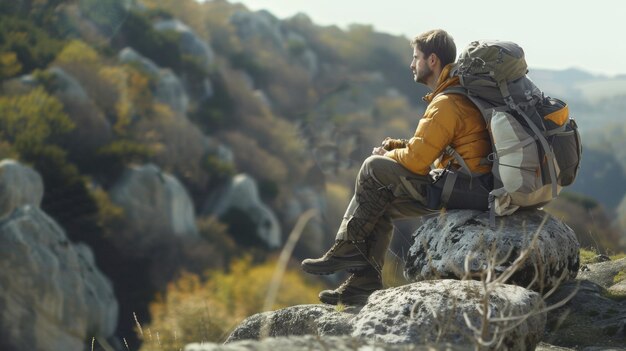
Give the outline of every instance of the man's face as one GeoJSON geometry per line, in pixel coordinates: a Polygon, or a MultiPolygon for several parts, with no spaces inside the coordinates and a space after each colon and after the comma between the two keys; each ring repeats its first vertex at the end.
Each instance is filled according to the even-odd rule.
{"type": "Polygon", "coordinates": [[[427,80],[433,73],[429,66],[428,67],[427,59],[421,51],[415,46],[413,53],[413,59],[411,63],[410,68],[413,74],[414,81],[419,83],[426,84],[427,80]]]}

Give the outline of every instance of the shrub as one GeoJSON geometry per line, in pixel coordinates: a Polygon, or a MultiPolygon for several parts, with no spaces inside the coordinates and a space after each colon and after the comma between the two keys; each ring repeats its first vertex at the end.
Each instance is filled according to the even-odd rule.
{"type": "Polygon", "coordinates": [[[10,54],[2,59],[13,63],[8,71],[11,75],[1,76],[0,78],[6,78],[17,75],[21,73],[27,73],[38,68],[44,68],[53,60],[57,53],[61,48],[61,41],[50,37],[45,31],[38,27],[30,21],[12,17],[0,16],[0,52],[10,54]],[[15,55],[15,59],[11,58],[11,53],[15,55]],[[18,71],[18,64],[21,69],[18,71]]]}
{"type": "MultiPolygon", "coordinates": [[[[142,350],[153,349],[159,341],[162,350],[175,350],[182,349],[186,343],[208,341],[223,341],[234,326],[246,317],[261,311],[275,269],[276,261],[271,260],[255,266],[249,256],[233,262],[228,273],[218,270],[208,272],[205,281],[196,275],[186,274],[176,282],[169,284],[166,294],[158,298],[150,307],[152,322],[145,330],[150,329],[153,336],[152,341],[145,335],[142,350]],[[154,336],[157,332],[160,336],[158,342],[154,336]]],[[[294,269],[288,269],[282,280],[281,287],[275,305],[271,308],[276,309],[297,304],[312,303],[317,302],[317,294],[320,287],[304,279],[301,273],[294,269]]]]}

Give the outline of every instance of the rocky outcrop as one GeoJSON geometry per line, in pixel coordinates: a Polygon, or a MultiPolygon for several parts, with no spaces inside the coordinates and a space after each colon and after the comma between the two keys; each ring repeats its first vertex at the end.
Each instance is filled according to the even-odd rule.
{"type": "Polygon", "coordinates": [[[192,56],[197,59],[203,67],[209,68],[215,62],[215,55],[211,47],[194,33],[187,25],[176,19],[160,20],[154,24],[154,28],[158,31],[174,31],[180,35],[180,47],[183,54],[192,56]]]}
{"type": "Polygon", "coordinates": [[[128,168],[117,182],[110,190],[111,200],[117,205],[123,208],[125,216],[123,227],[125,231],[112,240],[123,246],[129,245],[130,249],[145,253],[161,236],[197,236],[198,232],[195,222],[195,214],[193,204],[187,192],[180,182],[174,177],[164,173],[155,165],[150,164],[128,168]]]}
{"type": "Polygon", "coordinates": [[[453,345],[441,343],[439,344],[417,345],[412,344],[392,345],[382,342],[354,337],[348,336],[333,336],[321,338],[313,335],[304,335],[306,336],[266,338],[260,341],[252,340],[246,340],[230,343],[225,345],[212,343],[197,343],[186,345],[184,351],[297,351],[326,350],[348,351],[363,350],[408,351],[431,351],[435,350],[458,351],[470,351],[475,349],[471,346],[453,345]]]}
{"type": "Polygon", "coordinates": [[[585,265],[586,270],[580,272],[576,280],[565,284],[546,300],[546,305],[551,306],[561,302],[566,302],[563,306],[549,313],[546,333],[544,340],[551,344],[569,347],[592,346],[598,349],[605,349],[626,346],[626,291],[620,289],[626,280],[626,258],[619,260],[585,265]]]}
{"type": "Polygon", "coordinates": [[[174,111],[182,115],[186,114],[189,104],[189,98],[181,81],[170,69],[160,69],[154,62],[138,53],[128,46],[119,52],[118,59],[123,63],[130,63],[138,65],[141,69],[155,80],[155,87],[153,93],[158,101],[167,105],[174,111]]]}
{"type": "Polygon", "coordinates": [[[477,276],[491,265],[495,273],[501,273],[513,264],[526,249],[531,249],[526,258],[520,262],[509,282],[526,287],[538,276],[532,287],[536,290],[546,291],[552,287],[575,277],[579,267],[579,246],[574,232],[566,225],[541,211],[520,211],[510,216],[498,218],[495,228],[489,227],[489,213],[477,211],[462,210],[448,212],[428,220],[413,234],[414,242],[410,249],[405,269],[405,276],[412,281],[447,278],[462,279],[471,276],[477,276]],[[496,257],[496,263],[489,264],[489,257],[496,257]],[[535,244],[531,243],[536,233],[537,237],[535,244]]]}
{"type": "Polygon", "coordinates": [[[86,246],[72,244],[58,224],[38,207],[43,195],[43,186],[37,173],[12,161],[2,161],[0,165],[0,188],[3,195],[0,201],[2,216],[0,220],[0,310],[0,348],[4,350],[84,350],[93,337],[104,340],[112,336],[117,325],[118,307],[111,283],[96,267],[91,250],[86,246]]]}
{"type": "Polygon", "coordinates": [[[311,255],[317,255],[321,252],[324,252],[334,241],[336,233],[329,229],[323,219],[326,212],[326,198],[324,188],[313,186],[300,186],[293,190],[293,195],[285,208],[283,215],[284,220],[291,225],[295,224],[301,214],[310,209],[315,209],[320,216],[313,217],[307,224],[298,242],[296,249],[298,256],[303,257],[311,255]]]}
{"type": "Polygon", "coordinates": [[[13,160],[4,160],[0,162],[0,219],[4,219],[7,216],[11,215],[15,209],[25,206],[39,207],[43,196],[43,182],[41,176],[31,168],[24,166],[13,160]]]}
{"type": "Polygon", "coordinates": [[[259,239],[269,248],[278,248],[281,244],[282,240],[280,224],[276,216],[271,209],[262,202],[259,196],[258,188],[254,179],[245,174],[239,174],[231,179],[224,187],[213,194],[211,198],[207,201],[204,212],[213,215],[224,218],[228,222],[236,221],[242,224],[249,222],[249,226],[245,226],[243,235],[255,237],[241,238],[237,238],[242,242],[254,242],[254,239],[259,239]]]}
{"type": "Polygon", "coordinates": [[[255,315],[247,319],[232,333],[227,342],[248,339],[257,339],[261,334],[273,337],[311,334],[320,336],[333,335],[347,335],[364,340],[373,340],[387,344],[424,344],[435,341],[452,343],[456,345],[471,345],[475,339],[467,322],[481,330],[480,306],[485,300],[489,305],[489,314],[491,318],[503,316],[521,318],[503,322],[494,321],[483,324],[489,339],[496,337],[501,342],[492,349],[504,346],[510,350],[520,350],[533,349],[541,339],[545,325],[545,315],[537,312],[543,308],[543,301],[539,294],[514,285],[498,285],[486,298],[481,281],[442,280],[421,282],[375,292],[361,310],[338,312],[331,307],[314,305],[296,306],[273,312],[255,315]]]}
{"type": "Polygon", "coordinates": [[[238,11],[233,14],[230,19],[230,23],[236,28],[237,34],[240,39],[245,42],[252,40],[259,37],[273,47],[273,49],[284,50],[284,37],[282,31],[281,24],[279,20],[269,12],[265,10],[254,12],[250,12],[238,11]]]}
{"type": "Polygon", "coordinates": [[[51,78],[49,84],[55,97],[59,99],[63,104],[64,110],[75,125],[75,127],[67,139],[66,143],[70,149],[74,150],[76,154],[81,154],[87,152],[92,152],[110,141],[112,137],[112,130],[111,125],[103,113],[89,96],[79,81],[64,69],[55,66],[47,70],[51,78]]]}

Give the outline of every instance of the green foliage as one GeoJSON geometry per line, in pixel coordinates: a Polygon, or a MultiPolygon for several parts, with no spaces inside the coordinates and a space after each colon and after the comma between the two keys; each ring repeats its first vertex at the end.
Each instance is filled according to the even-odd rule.
{"type": "Polygon", "coordinates": [[[11,77],[21,73],[27,73],[38,68],[44,68],[53,60],[57,53],[61,48],[61,43],[59,40],[52,38],[43,30],[30,21],[17,18],[0,15],[0,52],[2,60],[2,66],[8,64],[8,68],[3,66],[0,79],[11,77]]]}
{"type": "Polygon", "coordinates": [[[615,284],[619,283],[625,280],[626,280],[626,270],[621,270],[614,278],[613,280],[615,284]]]}
{"type": "Polygon", "coordinates": [[[229,163],[221,160],[218,156],[214,155],[207,155],[204,159],[203,169],[207,171],[207,172],[212,178],[212,183],[218,183],[227,179],[231,177],[236,173],[236,169],[229,163]]]}
{"type": "Polygon", "coordinates": [[[27,94],[14,96],[0,96],[0,131],[2,139],[11,142],[19,152],[33,149],[46,144],[60,141],[60,139],[74,128],[74,124],[63,111],[63,105],[55,98],[47,94],[43,88],[37,88],[27,94]]]}
{"type": "Polygon", "coordinates": [[[581,248],[579,251],[580,263],[581,265],[593,263],[596,263],[595,260],[598,254],[594,251],[589,249],[581,248]]]}
{"type": "Polygon", "coordinates": [[[228,232],[228,225],[220,221],[216,218],[212,216],[199,218],[196,222],[199,233],[202,238],[211,243],[217,248],[218,248],[223,255],[224,261],[224,268],[226,268],[233,257],[238,256],[240,252],[235,242],[228,232]]]}
{"type": "MultiPolygon", "coordinates": [[[[261,312],[266,295],[270,287],[276,264],[275,259],[255,266],[249,257],[234,261],[227,272],[216,270],[208,272],[205,280],[193,274],[185,274],[177,281],[168,286],[166,294],[152,303],[150,307],[152,322],[144,330],[150,329],[153,334],[159,333],[160,337],[159,341],[144,337],[144,343],[141,350],[161,349],[166,350],[178,350],[183,348],[185,344],[193,342],[217,342],[224,341],[230,331],[247,316],[261,312]]],[[[298,304],[313,303],[317,302],[317,293],[321,287],[304,279],[302,274],[297,269],[288,269],[282,279],[277,300],[271,309],[276,309],[298,304]]]]}
{"type": "Polygon", "coordinates": [[[100,148],[92,158],[92,162],[85,166],[85,171],[92,174],[98,175],[100,181],[106,184],[111,181],[117,179],[127,165],[133,163],[142,163],[149,159],[153,154],[149,147],[134,140],[122,139],[118,139],[100,148]]]}
{"type": "Polygon", "coordinates": [[[72,40],[64,45],[62,50],[58,54],[56,58],[57,63],[64,64],[81,64],[94,65],[99,63],[100,59],[99,55],[96,50],[91,47],[85,43],[79,40],[72,40]]]}

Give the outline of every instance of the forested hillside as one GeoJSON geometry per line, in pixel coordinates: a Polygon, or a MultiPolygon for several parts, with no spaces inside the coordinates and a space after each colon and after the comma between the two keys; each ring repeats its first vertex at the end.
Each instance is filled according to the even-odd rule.
{"type": "MultiPolygon", "coordinates": [[[[0,0],[0,159],[13,159],[34,169],[42,176],[44,191],[40,208],[62,227],[71,242],[84,242],[94,253],[96,265],[111,280],[120,309],[117,328],[109,343],[129,344],[132,351],[155,341],[137,330],[138,324],[160,331],[162,343],[176,349],[190,341],[219,340],[242,318],[261,310],[278,251],[301,214],[313,208],[319,215],[309,222],[295,250],[294,266],[299,258],[320,254],[330,243],[352,191],[358,166],[386,136],[410,138],[425,106],[421,98],[428,90],[413,82],[408,67],[412,53],[408,38],[381,33],[364,24],[346,28],[316,26],[304,13],[281,21],[267,11],[251,12],[241,5],[218,0],[199,3],[193,0],[0,0]],[[259,288],[254,294],[249,291],[250,283],[259,288]]],[[[599,145],[590,150],[577,187],[548,209],[571,224],[582,243],[600,251],[619,251],[626,246],[614,212],[626,192],[623,130],[612,129],[612,149],[599,145]]],[[[317,292],[327,281],[309,279],[290,269],[284,279],[290,288],[281,290],[276,307],[316,301],[317,292]]],[[[572,110],[585,116],[586,108],[573,103],[572,110]]],[[[624,100],[609,96],[613,104],[622,104],[624,100]]]]}

